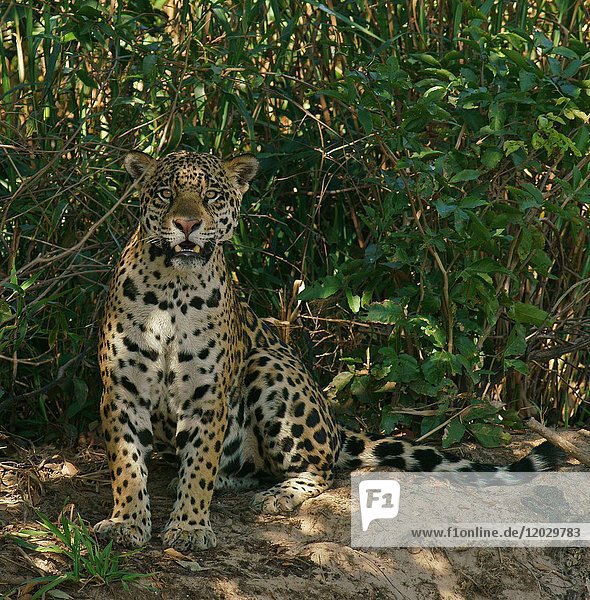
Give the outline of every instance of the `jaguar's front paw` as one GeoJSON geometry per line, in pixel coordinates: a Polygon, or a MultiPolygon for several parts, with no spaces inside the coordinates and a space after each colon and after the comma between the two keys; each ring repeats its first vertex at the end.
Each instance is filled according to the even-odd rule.
{"type": "Polygon", "coordinates": [[[162,534],[163,543],[165,547],[171,547],[180,552],[186,552],[192,550],[204,550],[216,547],[217,544],[216,537],[210,526],[188,526],[180,522],[170,522],[165,528],[162,534]]]}
{"type": "Polygon", "coordinates": [[[114,542],[122,545],[126,547],[135,548],[143,545],[148,542],[151,536],[151,525],[128,520],[125,521],[113,519],[105,519],[94,526],[94,532],[101,537],[110,539],[114,542]]]}

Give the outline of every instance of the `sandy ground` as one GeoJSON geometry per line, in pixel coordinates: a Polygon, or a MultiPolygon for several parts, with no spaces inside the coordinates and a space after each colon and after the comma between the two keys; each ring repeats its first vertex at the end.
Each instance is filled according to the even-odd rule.
{"type": "MultiPolygon", "coordinates": [[[[125,560],[124,566],[129,570],[152,574],[141,587],[131,586],[127,592],[118,582],[107,586],[91,582],[61,585],[53,597],[91,599],[157,598],[295,600],[354,599],[462,600],[483,599],[529,600],[544,599],[586,600],[590,598],[590,549],[572,548],[511,549],[424,549],[358,550],[350,547],[350,491],[348,474],[343,473],[333,489],[307,502],[291,517],[256,516],[248,507],[253,492],[216,495],[212,507],[212,523],[218,538],[218,548],[186,557],[165,552],[157,534],[143,551],[125,560]]],[[[24,451],[4,437],[4,457],[0,461],[0,596],[10,599],[29,599],[39,586],[25,583],[32,578],[62,572],[67,567],[61,555],[24,550],[15,544],[10,535],[35,524],[34,506],[55,521],[64,510],[71,515],[79,514],[91,524],[110,514],[111,496],[104,454],[99,445],[85,445],[75,451],[61,451],[51,446],[24,451]]],[[[175,471],[160,461],[153,462],[150,479],[155,532],[162,528],[173,501],[166,488],[175,471]]],[[[483,450],[467,443],[459,450],[463,455],[499,464],[508,463],[526,454],[539,439],[520,435],[512,445],[498,450],[483,450]]],[[[570,439],[588,444],[590,437],[568,431],[570,439]]],[[[574,460],[566,469],[581,470],[574,460]]]]}

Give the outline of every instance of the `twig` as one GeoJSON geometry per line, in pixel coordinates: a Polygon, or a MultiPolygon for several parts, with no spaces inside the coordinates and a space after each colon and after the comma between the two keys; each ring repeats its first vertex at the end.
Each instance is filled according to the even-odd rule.
{"type": "Polygon", "coordinates": [[[527,356],[527,362],[545,362],[552,359],[581,350],[585,350],[590,347],[590,336],[583,336],[574,342],[568,343],[563,343],[562,345],[533,351],[527,356]]]}
{"type": "Polygon", "coordinates": [[[471,406],[466,406],[460,410],[455,414],[436,427],[426,433],[418,438],[414,440],[417,444],[430,436],[439,430],[443,428],[454,419],[460,417],[464,413],[471,409],[471,406]]]}
{"type": "Polygon", "coordinates": [[[16,396],[10,396],[0,404],[0,413],[13,404],[44,393],[55,387],[67,379],[66,371],[73,366],[78,366],[90,349],[88,347],[79,354],[62,365],[58,370],[56,378],[44,386],[26,393],[16,396]]]}
{"type": "MultiPolygon", "coordinates": [[[[127,198],[134,191],[131,186],[113,206],[97,221],[91,226],[81,240],[73,246],[68,248],[57,254],[51,254],[47,256],[39,256],[17,271],[17,275],[30,271],[33,266],[57,261],[63,259],[69,255],[80,250],[88,240],[95,232],[116,210],[127,198]]],[[[0,283],[4,283],[10,279],[6,278],[0,283]]]]}
{"type": "Polygon", "coordinates": [[[556,432],[544,426],[532,417],[525,421],[525,425],[534,432],[540,435],[557,447],[575,458],[587,467],[590,467],[590,454],[574,445],[556,432]]]}

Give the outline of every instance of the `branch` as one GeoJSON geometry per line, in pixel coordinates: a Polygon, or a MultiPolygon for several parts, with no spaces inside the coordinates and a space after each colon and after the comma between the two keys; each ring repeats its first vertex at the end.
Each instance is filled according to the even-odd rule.
{"type": "Polygon", "coordinates": [[[574,342],[566,343],[549,348],[545,348],[531,351],[527,357],[527,362],[535,361],[540,362],[545,362],[551,359],[557,358],[570,353],[582,350],[585,350],[590,347],[590,336],[583,336],[574,342]]]}
{"type": "Polygon", "coordinates": [[[544,426],[535,419],[531,418],[525,421],[525,425],[530,429],[543,437],[551,443],[576,459],[586,466],[590,468],[590,454],[574,445],[556,432],[544,426]]]}

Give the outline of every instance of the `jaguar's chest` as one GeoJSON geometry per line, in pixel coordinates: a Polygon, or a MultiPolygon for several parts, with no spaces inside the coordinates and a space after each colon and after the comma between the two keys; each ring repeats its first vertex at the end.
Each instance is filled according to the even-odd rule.
{"type": "Polygon", "coordinates": [[[230,337],[228,330],[228,307],[220,285],[197,288],[161,279],[149,285],[143,282],[135,283],[133,298],[123,293],[113,305],[116,309],[117,332],[113,341],[117,350],[117,359],[135,368],[134,384],[151,398],[164,397],[171,399],[184,397],[198,384],[212,382],[224,368],[230,337]]]}

